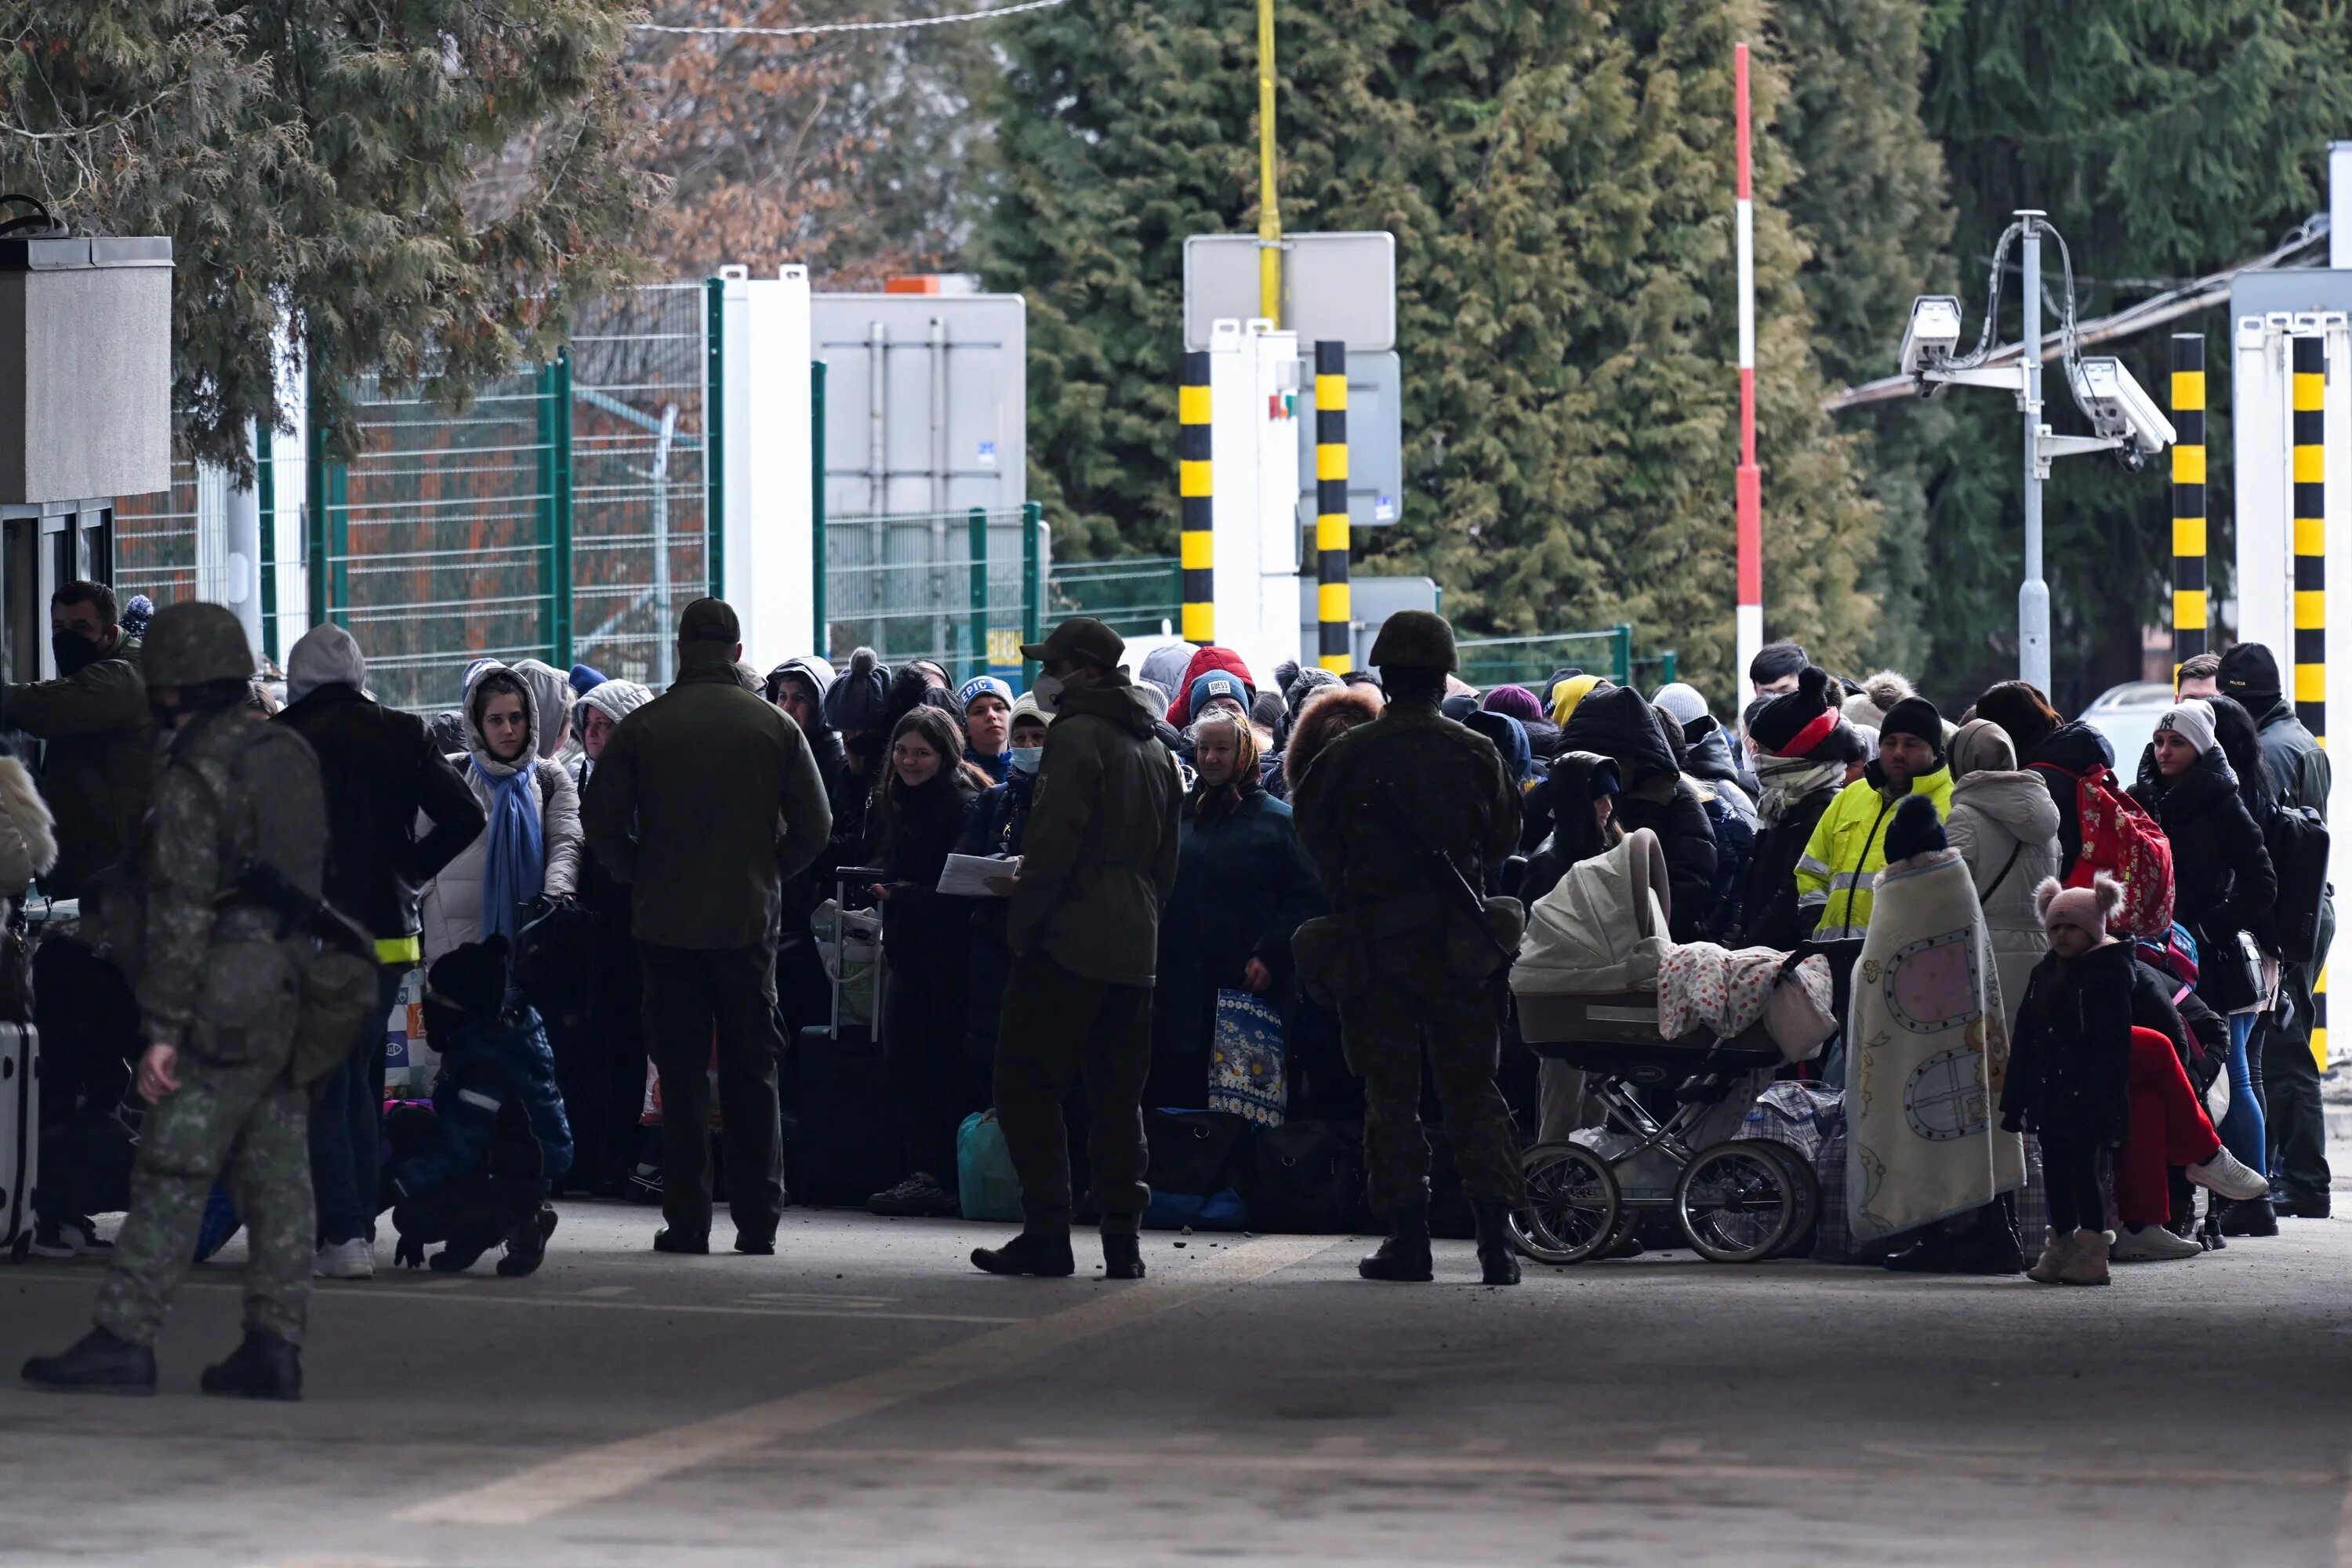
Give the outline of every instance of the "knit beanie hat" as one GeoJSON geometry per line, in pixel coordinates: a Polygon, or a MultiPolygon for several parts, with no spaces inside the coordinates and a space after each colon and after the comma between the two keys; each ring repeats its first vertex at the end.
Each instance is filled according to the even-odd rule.
{"type": "Polygon", "coordinates": [[[1013,699],[1010,686],[999,678],[982,675],[968,680],[956,693],[956,704],[958,711],[968,712],[972,703],[981,696],[993,696],[1010,708],[1013,699]]]}
{"type": "Polygon", "coordinates": [[[2221,656],[2219,682],[2221,691],[2243,704],[2258,720],[2282,700],[2283,691],[2277,662],[2272,650],[2261,643],[2237,643],[2221,656]]]}
{"type": "Polygon", "coordinates": [[[1593,691],[1607,683],[1599,676],[1580,674],[1560,683],[1555,689],[1552,700],[1552,721],[1564,729],[1579,705],[1593,691]]]}
{"type": "Polygon", "coordinates": [[[1897,807],[1886,830],[1885,844],[1886,858],[1889,864],[1948,847],[1944,826],[1931,798],[1916,794],[1906,796],[1897,807]]]}
{"type": "Polygon", "coordinates": [[[2202,699],[2189,699],[2179,702],[2166,711],[2156,726],[2157,732],[2170,731],[2190,743],[2200,757],[2216,745],[2216,723],[2211,706],[2202,699]]]}
{"type": "Polygon", "coordinates": [[[1799,673],[1797,689],[1766,700],[1749,721],[1749,733],[1763,751],[1778,757],[1799,757],[1806,755],[1838,726],[1839,719],[1828,698],[1831,676],[1820,667],[1808,665],[1799,673]]]}
{"type": "Polygon", "coordinates": [[[496,1016],[500,1012],[507,988],[509,945],[504,934],[494,933],[482,942],[464,944],[441,956],[427,971],[427,997],[475,1019],[496,1016]]]}
{"type": "Polygon", "coordinates": [[[1480,711],[1477,697],[1470,694],[1449,695],[1439,704],[1442,716],[1457,722],[1465,722],[1472,716],[1480,711]]]}
{"type": "Polygon", "coordinates": [[[1514,684],[1503,684],[1487,692],[1481,705],[1484,710],[1506,715],[1517,720],[1523,724],[1544,721],[1545,713],[1534,692],[1525,687],[1514,684]]]}
{"type": "Polygon", "coordinates": [[[1910,735],[1926,741],[1939,762],[1943,759],[1945,747],[1943,728],[1939,713],[1931,702],[1916,695],[1902,699],[1887,710],[1882,722],[1877,726],[1881,739],[1892,734],[1910,735]]]}
{"type": "Polygon", "coordinates": [[[1281,689],[1291,715],[1295,718],[1309,697],[1319,689],[1341,685],[1340,678],[1329,670],[1318,667],[1307,667],[1299,669],[1281,689]]]}
{"type": "Polygon", "coordinates": [[[1910,682],[1897,672],[1883,670],[1869,677],[1862,683],[1861,689],[1846,699],[1843,710],[1847,721],[1885,731],[1885,718],[1905,700],[1912,699],[1916,694],[1910,682]]]}
{"type": "Polygon", "coordinates": [[[1672,715],[1675,722],[1685,729],[1709,711],[1705,699],[1696,689],[1686,683],[1676,681],[1662,686],[1653,697],[1653,705],[1672,715]]]}
{"type": "Polygon", "coordinates": [[[849,733],[867,731],[878,727],[886,710],[889,674],[872,647],[855,648],[848,670],[835,680],[824,694],[822,716],[828,728],[849,733]]]}
{"type": "Polygon", "coordinates": [[[569,682],[576,695],[583,695],[608,679],[603,672],[583,663],[575,663],[569,670],[569,682]]]}
{"type": "Polygon", "coordinates": [[[295,703],[322,686],[341,684],[358,691],[365,689],[365,661],[360,647],[346,629],[331,622],[320,622],[299,638],[289,651],[287,664],[287,701],[295,703]]]}
{"type": "Polygon", "coordinates": [[[1234,702],[1246,713],[1255,694],[1242,679],[1229,671],[1221,668],[1209,670],[1198,676],[1191,685],[1184,706],[1189,718],[1197,718],[1211,701],[1222,699],[1234,702]]]}
{"type": "Polygon", "coordinates": [[[2124,897],[2122,886],[2106,873],[2096,873],[2092,889],[2067,889],[2055,879],[2045,879],[2035,890],[2036,904],[2045,932],[2068,924],[2090,935],[2095,942],[2105,937],[2111,921],[2121,910],[2124,897]]]}

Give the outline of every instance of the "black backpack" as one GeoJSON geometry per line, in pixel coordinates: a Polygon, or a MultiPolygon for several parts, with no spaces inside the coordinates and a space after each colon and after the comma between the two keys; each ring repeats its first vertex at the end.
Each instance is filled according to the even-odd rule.
{"type": "Polygon", "coordinates": [[[2289,963],[2308,963],[2316,957],[2322,905],[2328,892],[2329,829],[2317,810],[2308,806],[2278,805],[2263,826],[2266,846],[2277,879],[2277,896],[2273,913],[2273,933],[2281,956],[2289,963]]]}

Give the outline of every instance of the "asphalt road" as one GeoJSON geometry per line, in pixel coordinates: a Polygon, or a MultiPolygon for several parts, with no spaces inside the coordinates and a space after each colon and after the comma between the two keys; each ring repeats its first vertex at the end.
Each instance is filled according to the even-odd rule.
{"type": "MultiPolygon", "coordinates": [[[[651,1210],[572,1204],[541,1274],[525,1281],[403,1272],[320,1289],[302,1405],[257,1406],[199,1397],[195,1375],[236,1336],[236,1255],[196,1271],[161,1346],[164,1391],[154,1400],[72,1399],[0,1384],[0,1561],[329,1568],[436,1564],[1536,1563],[2334,1564],[2351,1563],[2352,1222],[2312,1222],[2187,1263],[2124,1268],[2104,1291],[1780,1262],[1742,1269],[1676,1255],[1534,1271],[1520,1289],[1480,1289],[1467,1244],[1441,1244],[1439,1284],[1375,1287],[1353,1277],[1360,1244],[1336,1237],[1146,1237],[1146,1282],[1074,1281],[994,1280],[970,1270],[964,1253],[1001,1229],[791,1210],[774,1258],[656,1257],[651,1210]]],[[[65,1343],[86,1323],[97,1267],[38,1262],[0,1271],[0,1348],[10,1359],[65,1343]]]]}

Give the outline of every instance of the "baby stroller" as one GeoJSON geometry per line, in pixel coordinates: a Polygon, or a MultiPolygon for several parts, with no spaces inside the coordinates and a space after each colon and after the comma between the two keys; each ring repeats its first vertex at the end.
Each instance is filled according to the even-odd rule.
{"type": "Polygon", "coordinates": [[[1585,1091],[1601,1120],[1561,1141],[1538,1143],[1523,1156],[1528,1205],[1511,1216],[1515,1241],[1537,1261],[1564,1265],[1607,1255],[1625,1241],[1647,1212],[1668,1209],[1695,1251],[1715,1262],[1758,1262],[1780,1255],[1810,1234],[1820,1207],[1820,1190],[1809,1163],[1786,1145],[1762,1139],[1722,1139],[1694,1146],[1727,1096],[1751,1074],[1819,1054],[1819,1038],[1796,1054],[1783,1048],[1762,1020],[1727,1037],[1702,1026],[1671,1038],[1661,1037],[1658,974],[1667,952],[1669,895],[1664,857],[1654,834],[1639,829],[1606,853],[1578,864],[1534,909],[1511,979],[1518,1028],[1531,1052],[1586,1074],[1585,1091]],[[1670,1093],[1671,1110],[1653,1111],[1670,1093]]]}

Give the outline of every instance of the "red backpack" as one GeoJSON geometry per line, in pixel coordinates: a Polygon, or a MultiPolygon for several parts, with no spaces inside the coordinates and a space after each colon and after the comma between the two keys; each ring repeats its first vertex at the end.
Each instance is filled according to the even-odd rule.
{"type": "Polygon", "coordinates": [[[2072,779],[2075,785],[2081,850],[2064,882],[2071,888],[2090,888],[2097,872],[2105,871],[2121,885],[2125,899],[2114,926],[2120,934],[2154,938],[2172,925],[2175,897],[2172,858],[2168,837],[2150,815],[2118,786],[2112,770],[2101,764],[2079,774],[2050,763],[2034,763],[2033,767],[2072,779]]]}

